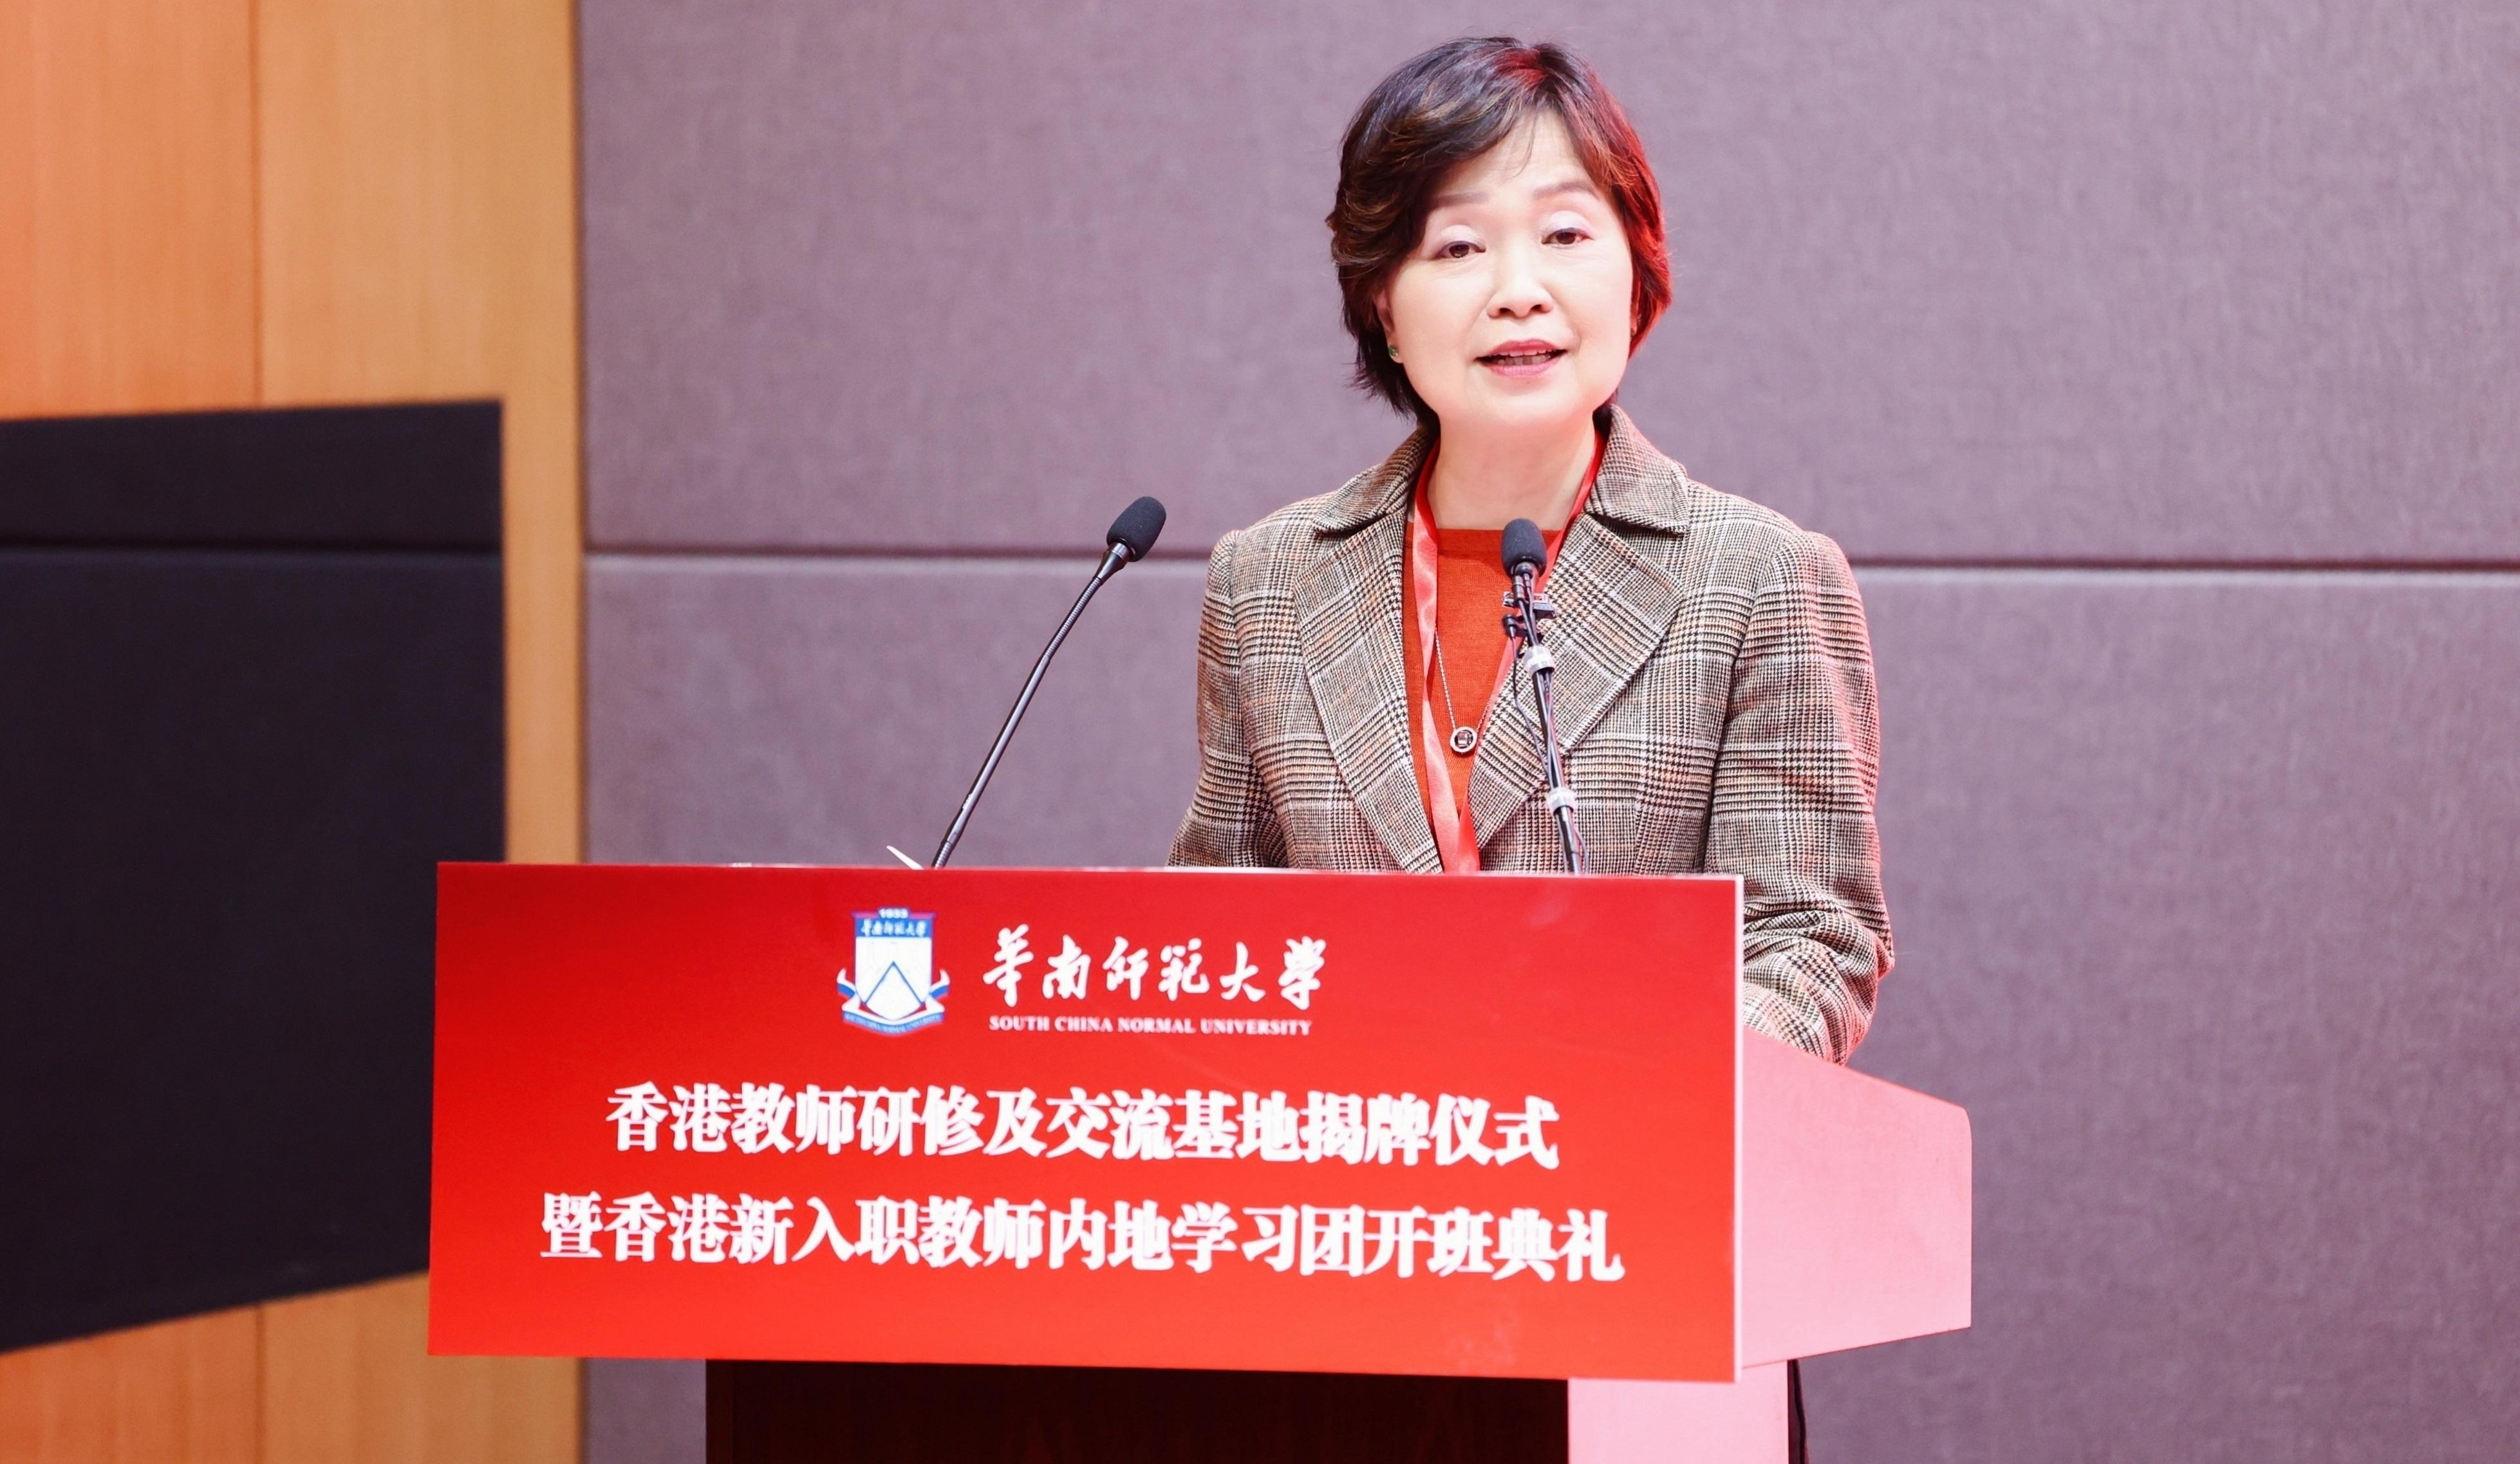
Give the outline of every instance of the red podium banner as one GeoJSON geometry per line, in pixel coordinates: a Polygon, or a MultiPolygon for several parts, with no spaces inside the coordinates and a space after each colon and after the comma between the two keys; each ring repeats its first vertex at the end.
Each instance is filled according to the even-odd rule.
{"type": "Polygon", "coordinates": [[[1737,887],[1732,879],[1272,873],[447,865],[440,874],[430,1338],[432,1352],[1146,1366],[1732,1381],[1739,1355],[1737,887]]]}

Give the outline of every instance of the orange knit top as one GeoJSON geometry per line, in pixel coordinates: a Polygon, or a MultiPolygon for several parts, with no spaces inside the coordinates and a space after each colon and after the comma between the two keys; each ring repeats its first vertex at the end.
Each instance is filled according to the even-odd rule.
{"type": "MultiPolygon", "coordinates": [[[[1509,583],[1501,563],[1502,530],[1434,529],[1437,554],[1437,636],[1453,708],[1461,722],[1483,729],[1504,653],[1503,599],[1509,583]]],[[[1429,692],[1425,653],[1418,634],[1417,615],[1403,611],[1404,662],[1409,671],[1409,727],[1417,729],[1429,692]]],[[[1444,749],[1456,805],[1466,811],[1475,754],[1459,754],[1444,749]]],[[[1422,802],[1434,814],[1423,754],[1412,758],[1422,802]]],[[[1433,709],[1438,732],[1449,735],[1455,722],[1447,717],[1442,689],[1436,689],[1433,709]]],[[[1404,555],[1403,584],[1409,583],[1416,566],[1404,555]]]]}

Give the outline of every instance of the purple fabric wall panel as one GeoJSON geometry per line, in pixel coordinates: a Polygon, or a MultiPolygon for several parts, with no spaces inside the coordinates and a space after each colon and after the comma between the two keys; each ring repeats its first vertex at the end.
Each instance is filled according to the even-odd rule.
{"type": "Polygon", "coordinates": [[[2520,576],[2004,574],[1874,571],[1863,575],[1879,658],[1885,727],[1884,847],[1901,959],[1858,1066],[1967,1105],[1978,1140],[1977,1310],[1970,1333],[1816,1362],[1809,1374],[1815,1430],[1831,1458],[2501,1461],[2520,1433],[2520,1381],[2507,1364],[2520,1328],[2520,988],[2510,980],[2520,937],[2520,576]]]}
{"type": "MultiPolygon", "coordinates": [[[[888,863],[887,842],[923,861],[931,854],[1034,657],[1093,568],[1091,555],[1072,560],[902,560],[598,557],[589,577],[590,858],[601,861],[888,863]]],[[[1195,771],[1192,672],[1204,564],[1156,561],[1130,567],[1102,592],[1055,664],[955,858],[962,865],[1160,865],[1195,771]]]]}
{"type": "Polygon", "coordinates": [[[584,1464],[705,1464],[705,1363],[696,1360],[595,1358],[587,1360],[584,1376],[584,1426],[582,1455],[584,1464]]]}
{"type": "MultiPolygon", "coordinates": [[[[1164,559],[1122,575],[1069,645],[964,845],[971,864],[1142,864],[1159,859],[1190,791],[1198,555],[1219,534],[1371,465],[1405,426],[1350,391],[1324,230],[1339,127],[1376,75],[1435,39],[1494,30],[1572,40],[1629,104],[1664,177],[1679,296],[1625,391],[1645,432],[1701,476],[1838,537],[1863,567],[1885,706],[1882,823],[1902,960],[1859,1065],[1970,1106],[1981,1145],[1978,1324],[1971,1332],[1815,1363],[1810,1406],[1822,1456],[1894,1460],[2500,1458],[2519,1432],[2519,1065],[2520,576],[2474,566],[2520,566],[2520,7],[2483,0],[2396,9],[2283,0],[1668,6],[981,4],[922,8],[611,0],[581,15],[590,512],[589,850],[599,860],[878,862],[887,841],[924,857],[1113,510],[1142,491],[1172,506],[1164,559]],[[2364,572],[2170,572],[2181,563],[2361,566],[2364,572]]],[[[655,1464],[646,1401],[630,1372],[589,1391],[589,1464],[655,1464]]]]}
{"type": "Polygon", "coordinates": [[[2519,561],[2520,370],[2520,8],[2486,0],[2397,10],[2293,0],[1778,7],[1732,0],[1689,6],[1013,5],[902,8],[617,0],[588,7],[582,25],[591,526],[599,545],[954,548],[1089,544],[1113,506],[1145,491],[1171,502],[1183,550],[1343,478],[1388,447],[1397,423],[1347,391],[1324,230],[1339,126],[1372,78],[1419,46],[1464,29],[1558,35],[1588,50],[1635,112],[1665,179],[1680,300],[1637,364],[1628,395],[1650,434],[1704,476],[1837,535],[1859,558],[2519,561]]]}

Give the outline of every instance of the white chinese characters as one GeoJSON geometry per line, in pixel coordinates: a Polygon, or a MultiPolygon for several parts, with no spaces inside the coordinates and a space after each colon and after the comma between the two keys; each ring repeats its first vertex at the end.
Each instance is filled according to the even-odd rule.
{"type": "Polygon", "coordinates": [[[878,1265],[1168,1270],[1204,1274],[1235,1261],[1295,1275],[1485,1276],[1498,1282],[1524,1275],[1542,1282],[1615,1282],[1625,1277],[1624,1260],[1609,1247],[1608,1218],[1602,1210],[1567,1209],[1561,1222],[1529,1206],[1506,1212],[1315,1206],[1233,1207],[1221,1202],[1190,1202],[1167,1214],[1155,1201],[1116,1202],[1105,1212],[1076,1198],[1056,1209],[1045,1202],[932,1195],[923,1201],[883,1196],[855,1200],[853,1235],[820,1196],[805,1200],[806,1239],[790,1248],[790,1230],[801,1221],[791,1200],[698,1193],[667,1198],[644,1192],[606,1204],[600,1193],[544,1195],[545,1258],[748,1265],[799,1264],[815,1257],[878,1265]]]}
{"type": "MultiPolygon", "coordinates": [[[[1060,935],[1058,949],[1043,957],[1037,1000],[1054,1003],[1084,1001],[1093,991],[1124,994],[1132,1003],[1155,998],[1171,1002],[1212,995],[1225,1002],[1265,1000],[1273,988],[1281,999],[1302,1012],[1322,989],[1328,949],[1324,939],[1300,936],[1286,939],[1273,984],[1253,962],[1247,942],[1234,942],[1232,966],[1209,969],[1203,940],[1195,937],[1150,950],[1119,935],[1100,959],[1071,935],[1060,935]]],[[[994,961],[981,980],[1000,995],[1006,1007],[1017,1007],[1026,996],[1025,976],[1035,959],[1029,922],[998,929],[994,961]]]]}
{"type": "Polygon", "coordinates": [[[1502,1111],[1488,1098],[1443,1093],[1429,1099],[1411,1092],[1364,1094],[1307,1090],[1298,1102],[1283,1091],[1070,1089],[1046,1095],[1030,1087],[971,1090],[958,1085],[903,1088],[699,1083],[663,1087],[645,1082],[616,1088],[607,1099],[617,1150],[743,1153],[809,1151],[939,1156],[974,1154],[1132,1161],[1256,1159],[1266,1163],[1419,1166],[1531,1164],[1550,1171],[1559,1168],[1559,1151],[1548,1129],[1561,1117],[1551,1099],[1529,1094],[1518,1110],[1502,1111]]]}

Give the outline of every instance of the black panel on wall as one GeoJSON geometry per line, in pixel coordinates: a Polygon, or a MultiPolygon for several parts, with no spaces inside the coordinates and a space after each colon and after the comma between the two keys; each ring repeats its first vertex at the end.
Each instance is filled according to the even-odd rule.
{"type": "Polygon", "coordinates": [[[434,864],[502,857],[504,821],[498,405],[466,403],[0,422],[0,1349],[419,1269],[426,1265],[434,864]]]}

